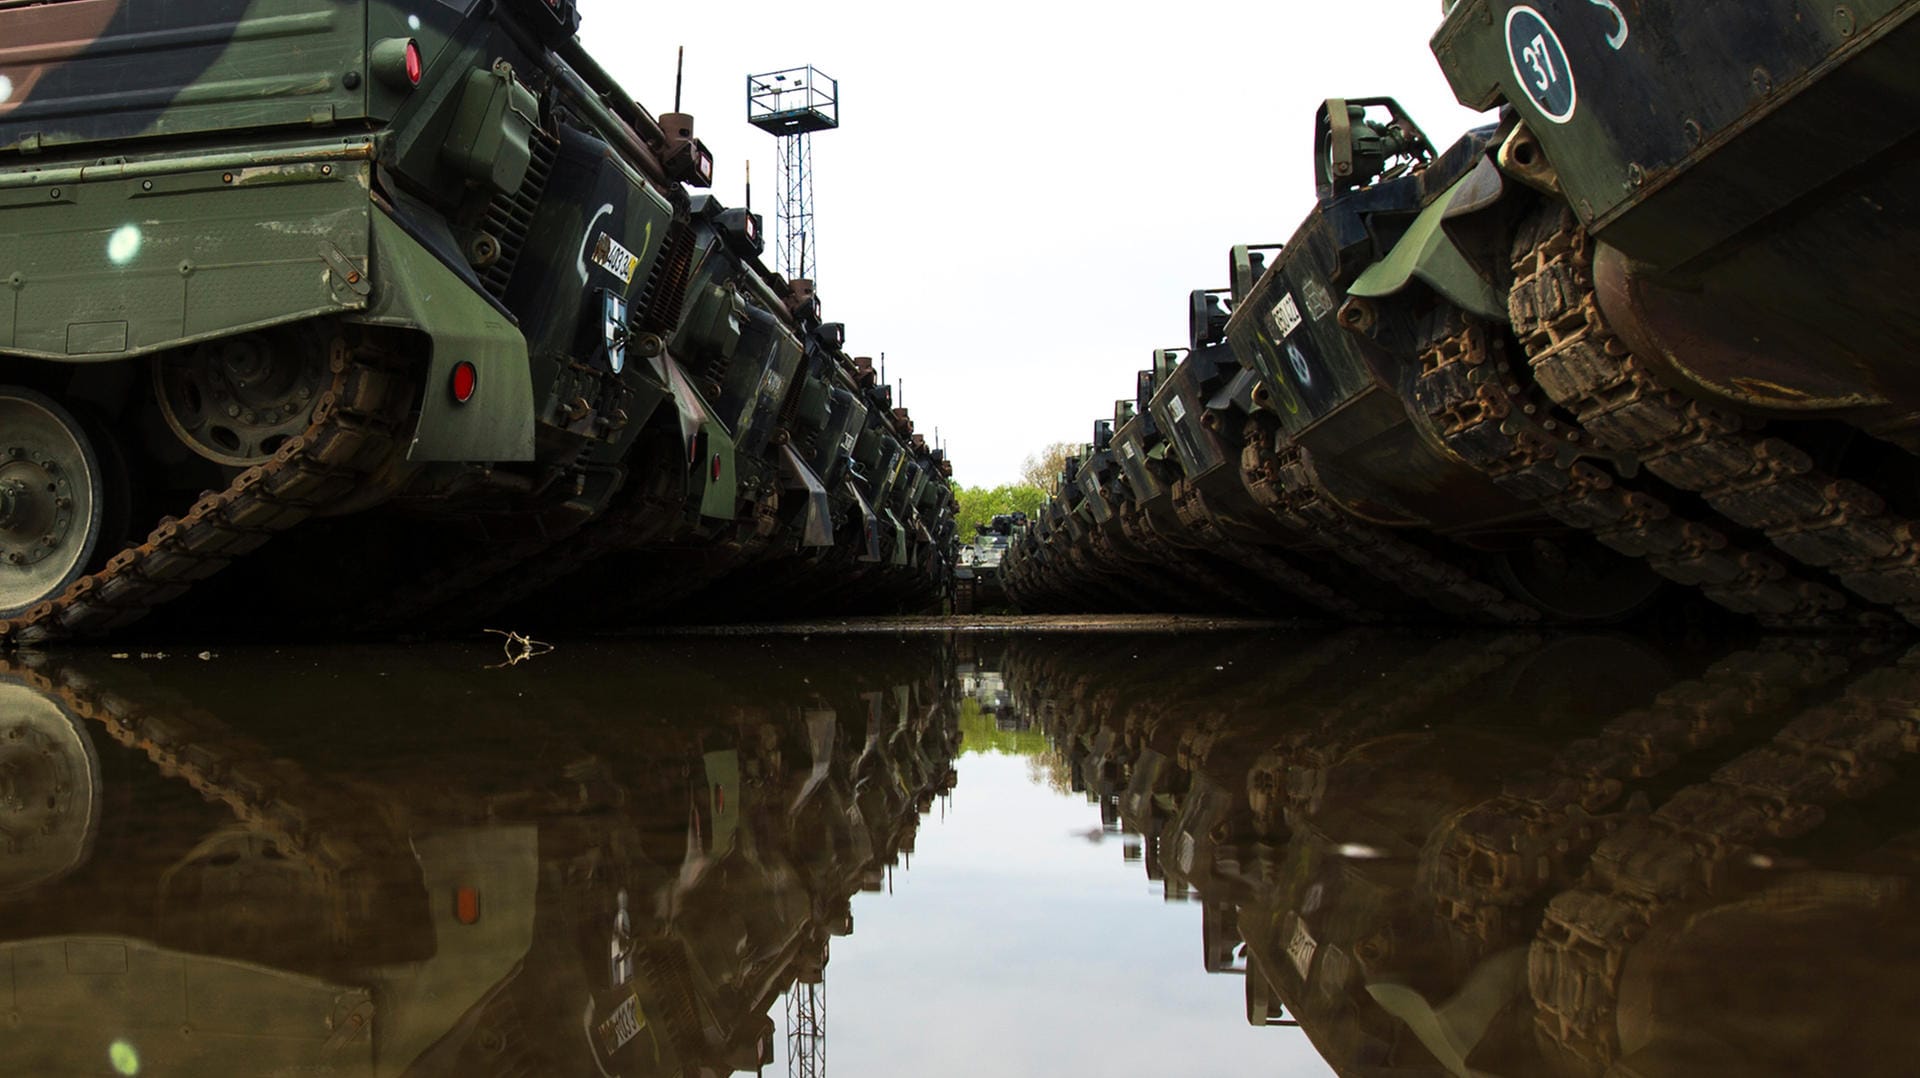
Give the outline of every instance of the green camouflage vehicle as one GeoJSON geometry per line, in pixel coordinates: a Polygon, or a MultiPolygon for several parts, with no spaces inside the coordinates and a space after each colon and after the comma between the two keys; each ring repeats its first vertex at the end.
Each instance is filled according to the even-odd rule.
{"type": "Polygon", "coordinates": [[[961,548],[954,572],[954,592],[953,611],[957,614],[972,614],[983,608],[1003,606],[1007,601],[1007,593],[1002,574],[1002,564],[1015,541],[1027,524],[1026,513],[998,514],[991,521],[978,525],[978,532],[972,543],[961,548]]]}
{"type": "Polygon", "coordinates": [[[45,4],[0,3],[0,36],[18,48],[0,63],[0,227],[11,297],[0,325],[8,554],[0,611],[19,638],[99,631],[126,623],[307,517],[351,512],[400,497],[592,516],[621,481],[620,459],[673,386],[661,355],[627,354],[630,334],[673,325],[686,254],[672,245],[688,202],[679,181],[707,182],[712,163],[683,115],[654,121],[578,48],[573,4],[452,2],[412,8],[377,0],[226,0],[190,5],[134,0],[71,0],[45,4]]]}
{"type": "MultiPolygon", "coordinates": [[[[1772,0],[1740,5],[1620,4],[1587,0],[1451,3],[1433,49],[1462,103],[1501,112],[1474,188],[1435,208],[1425,235],[1429,257],[1453,262],[1490,287],[1497,304],[1437,335],[1426,364],[1493,372],[1470,390],[1498,407],[1558,417],[1557,444],[1577,440],[1648,476],[1632,494],[1653,500],[1617,530],[1667,576],[1696,583],[1720,604],[1784,624],[1853,624],[1863,620],[1920,619],[1920,548],[1913,539],[1919,391],[1908,360],[1920,338],[1904,288],[1915,227],[1912,111],[1919,4],[1890,2],[1811,8],[1772,0]]],[[[1539,460],[1565,471],[1571,457],[1491,445],[1480,456],[1489,469],[1518,471],[1539,460]]],[[[1541,497],[1581,512],[1596,508],[1549,492],[1541,497]]]]}
{"type": "Polygon", "coordinates": [[[298,578],[318,617],[367,620],[373,599],[390,627],[517,601],[608,553],[665,550],[649,580],[707,581],[780,542],[818,551],[836,542],[834,517],[853,506],[819,475],[841,465],[823,432],[859,429],[866,417],[844,405],[854,373],[839,345],[813,350],[820,317],[810,281],[786,282],[760,265],[760,219],[688,191],[711,182],[712,162],[686,113],[648,114],[579,47],[573,0],[447,0],[419,6],[380,0],[56,0],[0,6],[0,439],[0,636],[25,641],[114,630],[246,556],[255,573],[236,590],[298,578]],[[333,518],[306,541],[252,554],[277,534],[312,518],[333,518]],[[691,547],[703,565],[686,575],[670,562],[691,547]]]}

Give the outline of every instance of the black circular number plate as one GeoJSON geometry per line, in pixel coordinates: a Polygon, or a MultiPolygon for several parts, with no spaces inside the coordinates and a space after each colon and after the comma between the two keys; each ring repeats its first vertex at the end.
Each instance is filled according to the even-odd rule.
{"type": "Polygon", "coordinates": [[[1565,51],[1554,29],[1538,11],[1529,6],[1515,6],[1508,14],[1506,26],[1510,61],[1519,86],[1534,106],[1552,123],[1563,124],[1571,120],[1577,108],[1577,87],[1565,51]]]}

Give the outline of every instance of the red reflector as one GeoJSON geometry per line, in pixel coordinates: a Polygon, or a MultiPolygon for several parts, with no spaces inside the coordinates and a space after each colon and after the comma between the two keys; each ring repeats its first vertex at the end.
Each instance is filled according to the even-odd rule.
{"type": "Polygon", "coordinates": [[[711,479],[717,481],[720,477],[722,469],[722,460],[720,454],[715,454],[712,458],[710,467],[711,479]]]}
{"type": "Polygon", "coordinates": [[[698,440],[697,436],[690,436],[688,440],[688,452],[689,468],[693,467],[697,462],[698,440]]]}
{"type": "Polygon", "coordinates": [[[477,888],[461,887],[456,889],[454,900],[454,911],[456,920],[463,925],[475,925],[480,917],[480,894],[477,888]]]}
{"type": "Polygon", "coordinates": [[[421,52],[416,42],[409,41],[405,51],[406,73],[409,83],[417,88],[423,78],[423,60],[421,52]]]}
{"type": "Polygon", "coordinates": [[[453,369],[450,382],[451,393],[456,402],[464,404],[472,398],[477,390],[477,370],[471,362],[461,361],[453,369]]]}
{"type": "Polygon", "coordinates": [[[724,787],[716,786],[714,792],[715,812],[725,812],[725,798],[724,787]]]}

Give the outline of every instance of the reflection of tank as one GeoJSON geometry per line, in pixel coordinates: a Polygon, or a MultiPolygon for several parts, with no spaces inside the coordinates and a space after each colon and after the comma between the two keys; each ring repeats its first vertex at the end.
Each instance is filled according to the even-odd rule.
{"type": "Polygon", "coordinates": [[[1432,674],[1459,662],[1428,646],[1376,635],[1311,651],[1274,637],[1255,650],[1299,661],[1239,667],[1234,649],[1163,638],[1114,642],[1114,654],[1148,657],[1146,668],[1043,639],[1011,648],[1005,663],[1010,689],[1044,720],[1076,783],[1101,793],[1102,817],[1141,835],[1147,875],[1202,903],[1206,969],[1247,977],[1247,1018],[1255,1024],[1298,1024],[1339,1073],[1359,1075],[1900,1074],[1907,1061],[1888,1041],[1909,999],[1920,942],[1909,926],[1916,874],[1911,786],[1917,661],[1856,642],[1794,639],[1700,661],[1605,637],[1531,641],[1508,637],[1479,677],[1435,685],[1432,674]]]}
{"type": "Polygon", "coordinates": [[[0,863],[25,886],[0,894],[0,965],[12,970],[18,1020],[0,1050],[7,1073],[62,1073],[96,1065],[112,1038],[146,1070],[233,1073],[320,1066],[346,1073],[566,1073],[717,1074],[756,1069],[771,1057],[772,1005],[795,977],[819,978],[830,936],[851,931],[848,899],[911,847],[917,816],[950,784],[956,741],[940,655],[906,648],[864,677],[776,677],[732,693],[669,656],[627,655],[649,687],[569,695],[578,671],[474,694],[474,655],[427,656],[411,676],[376,680],[371,662],[339,652],[323,674],[306,662],[228,656],[183,678],[194,699],[135,676],[126,665],[57,662],[38,672],[9,668],[1,724],[72,714],[70,745],[100,744],[108,780],[93,852],[57,875],[0,853],[0,863]],[[401,730],[397,754],[370,760],[351,747],[378,728],[401,730]],[[268,715],[253,706],[255,680],[302,688],[268,715]],[[433,729],[432,715],[451,697],[464,700],[458,726],[433,729]],[[519,691],[544,701],[529,713],[519,691]]]}

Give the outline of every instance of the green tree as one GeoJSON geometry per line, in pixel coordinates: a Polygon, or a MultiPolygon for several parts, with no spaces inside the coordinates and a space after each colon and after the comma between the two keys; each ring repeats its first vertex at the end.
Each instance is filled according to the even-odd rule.
{"type": "Polygon", "coordinates": [[[1079,452],[1081,446],[1074,443],[1058,442],[1046,447],[1038,453],[1028,456],[1022,468],[1022,478],[1024,485],[1051,493],[1063,468],[1066,458],[1079,452]]]}
{"type": "Polygon", "coordinates": [[[961,540],[969,542],[976,533],[976,526],[990,522],[997,515],[1021,512],[1034,516],[1046,500],[1046,492],[1038,488],[1022,484],[1007,484],[992,488],[976,487],[957,488],[955,494],[958,503],[957,524],[961,540]]]}

